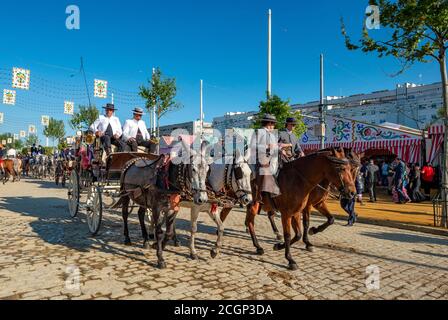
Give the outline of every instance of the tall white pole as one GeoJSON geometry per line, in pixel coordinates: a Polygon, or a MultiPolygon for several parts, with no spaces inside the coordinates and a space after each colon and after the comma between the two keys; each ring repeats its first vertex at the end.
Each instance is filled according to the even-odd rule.
{"type": "Polygon", "coordinates": [[[111,97],[111,103],[114,104],[114,95],[112,92],[111,97]]]}
{"type": "MultiPolygon", "coordinates": [[[[148,109],[149,113],[150,121],[150,126],[151,130],[150,131],[152,136],[154,134],[155,130],[154,113],[154,106],[151,106],[149,110],[148,109]]],[[[155,72],[155,68],[152,68],[152,77],[154,76],[155,72]]],[[[153,85],[153,80],[152,83],[153,85]]]]}
{"type": "Polygon", "coordinates": [[[203,117],[204,119],[203,110],[203,80],[200,80],[200,132],[201,138],[202,140],[203,132],[203,117]]]}
{"type": "Polygon", "coordinates": [[[272,24],[271,23],[272,17],[272,13],[271,9],[269,9],[268,14],[268,55],[267,68],[268,66],[267,75],[267,94],[268,100],[271,96],[272,90],[272,75],[271,71],[272,65],[272,49],[271,51],[272,45],[272,37],[271,28],[272,24]]]}
{"type": "Polygon", "coordinates": [[[325,134],[326,129],[325,118],[325,110],[324,89],[324,56],[322,53],[320,56],[320,103],[319,107],[320,111],[321,133],[321,149],[325,149],[325,134]]]}

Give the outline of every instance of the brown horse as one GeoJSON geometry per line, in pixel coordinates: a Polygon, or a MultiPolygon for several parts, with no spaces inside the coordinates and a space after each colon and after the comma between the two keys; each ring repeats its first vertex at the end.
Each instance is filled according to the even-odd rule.
{"type": "MultiPolygon", "coordinates": [[[[304,237],[304,241],[307,246],[307,250],[313,251],[313,246],[308,240],[307,235],[312,235],[323,231],[331,225],[334,224],[334,218],[329,211],[325,202],[327,199],[330,192],[330,184],[328,180],[324,180],[312,191],[309,197],[307,206],[304,210],[310,209],[311,206],[318,210],[323,215],[327,218],[327,222],[316,228],[311,228],[308,234],[304,237]]],[[[347,153],[353,168],[353,160],[357,163],[359,162],[359,157],[350,150],[352,149],[343,149],[338,147],[333,149],[325,149],[320,151],[333,151],[335,157],[342,159],[344,158],[347,153]]],[[[275,222],[275,210],[267,213],[273,231],[277,237],[277,240],[281,240],[284,238],[279,231],[275,222]]],[[[300,224],[293,220],[292,226],[295,232],[295,236],[291,242],[292,244],[300,240],[302,236],[300,229],[300,224]]],[[[220,217],[222,222],[224,222],[232,208],[223,208],[220,217]]],[[[356,177],[356,173],[352,170],[353,177],[356,177]]],[[[307,220],[309,226],[309,219],[308,221],[307,220]]],[[[309,217],[308,213],[307,217],[309,217]]],[[[305,218],[305,211],[304,216],[305,218]]]]}
{"type": "MultiPolygon", "coordinates": [[[[307,205],[303,211],[303,226],[304,230],[303,237],[303,241],[306,245],[306,249],[311,252],[314,250],[314,246],[310,242],[307,235],[314,235],[324,231],[330,226],[334,224],[335,219],[328,208],[326,202],[331,194],[332,186],[328,180],[324,180],[312,191],[309,197],[307,205]],[[328,220],[318,227],[309,228],[310,222],[310,215],[312,206],[328,220]]],[[[346,155],[350,162],[352,175],[355,180],[361,164],[360,161],[360,157],[349,148],[344,148],[344,150],[336,149],[336,157],[342,159],[346,155]]],[[[291,245],[299,241],[302,237],[300,220],[294,219],[292,225],[296,236],[291,240],[291,245]]],[[[274,221],[275,213],[271,211],[268,215],[274,232],[278,237],[280,234],[274,221]]]]}
{"type": "Polygon", "coordinates": [[[7,160],[3,160],[3,165],[5,173],[3,180],[3,184],[5,184],[8,180],[9,182],[9,177],[12,176],[13,178],[13,182],[18,181],[20,181],[20,177],[22,162],[20,159],[5,159],[7,160]]]}
{"type": "Polygon", "coordinates": [[[299,222],[301,213],[308,203],[310,194],[320,182],[326,179],[335,186],[343,193],[348,196],[354,196],[356,191],[348,159],[343,159],[337,158],[338,152],[334,149],[329,151],[325,150],[291,162],[284,165],[279,174],[278,179],[281,195],[273,199],[274,204],[276,208],[269,207],[267,199],[263,199],[264,204],[257,202],[248,207],[246,217],[246,226],[248,226],[252,239],[254,245],[257,249],[257,254],[263,254],[264,250],[259,244],[255,232],[254,224],[255,216],[259,214],[262,209],[267,212],[271,212],[277,209],[281,214],[285,243],[276,245],[276,249],[285,248],[285,256],[289,263],[289,270],[297,270],[297,264],[292,258],[290,250],[291,244],[291,228],[293,219],[299,222]]]}
{"type": "MultiPolygon", "coordinates": [[[[306,249],[311,252],[315,249],[309,240],[308,235],[313,235],[324,231],[330,226],[334,224],[334,218],[327,206],[326,202],[331,194],[332,187],[330,182],[326,179],[319,184],[311,193],[307,204],[302,213],[303,215],[303,241],[306,245],[306,249]],[[327,221],[318,227],[309,228],[310,222],[310,215],[312,206],[320,213],[327,218],[327,221]]],[[[355,179],[361,164],[359,156],[350,149],[345,148],[342,152],[337,152],[336,157],[341,158],[346,155],[350,163],[352,177],[355,179]]],[[[300,228],[300,216],[298,219],[294,218],[292,225],[296,236],[291,240],[291,245],[301,240],[302,234],[300,228]]],[[[275,249],[282,249],[282,246],[276,246],[275,249]]],[[[276,229],[275,222],[271,222],[276,229]]]]}

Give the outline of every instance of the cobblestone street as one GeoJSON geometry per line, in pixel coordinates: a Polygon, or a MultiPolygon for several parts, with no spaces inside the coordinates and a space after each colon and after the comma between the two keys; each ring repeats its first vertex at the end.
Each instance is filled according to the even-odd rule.
{"type": "MultiPolygon", "coordinates": [[[[256,219],[256,229],[265,252],[263,256],[256,255],[250,236],[245,232],[243,211],[232,211],[225,225],[226,229],[222,254],[215,259],[210,258],[210,251],[216,239],[216,227],[206,213],[201,214],[196,244],[201,260],[192,262],[189,257],[189,209],[183,209],[176,224],[181,247],[168,246],[164,256],[168,269],[157,270],[155,250],[143,250],[137,215],[131,215],[130,225],[133,247],[123,246],[121,215],[105,213],[99,236],[90,237],[83,213],[73,220],[69,217],[65,189],[54,188],[54,183],[23,179],[20,183],[0,185],[0,299],[448,299],[448,238],[416,232],[363,224],[348,229],[339,221],[323,233],[310,238],[316,247],[313,253],[305,251],[303,243],[295,244],[292,252],[300,270],[293,272],[287,270],[283,252],[272,251],[275,240],[268,220],[264,214],[256,219]],[[375,275],[371,270],[379,270],[379,288],[367,288],[366,281],[375,275]],[[72,280],[79,277],[79,287],[72,280]]],[[[321,224],[322,220],[314,218],[311,225],[321,224]]]]}

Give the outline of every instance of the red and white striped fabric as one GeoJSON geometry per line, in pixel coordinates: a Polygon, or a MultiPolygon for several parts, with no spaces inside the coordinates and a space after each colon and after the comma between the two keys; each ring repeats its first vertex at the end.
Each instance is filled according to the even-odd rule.
{"type": "Polygon", "coordinates": [[[443,141],[444,137],[445,129],[443,124],[436,124],[429,127],[428,132],[429,138],[431,139],[431,143],[430,147],[427,151],[427,159],[426,159],[429,163],[433,163],[436,158],[438,154],[442,149],[443,145],[443,141]]]}
{"type": "MultiPolygon", "coordinates": [[[[362,153],[368,150],[374,149],[381,150],[387,150],[396,155],[405,161],[405,162],[416,163],[421,161],[421,147],[422,139],[409,139],[407,140],[395,140],[387,141],[389,140],[373,141],[359,141],[352,143],[348,142],[340,143],[327,143],[325,147],[334,147],[339,146],[348,148],[352,148],[357,153],[362,153]]],[[[314,143],[312,144],[305,144],[301,147],[306,151],[320,150],[321,144],[319,143],[314,143]]]]}
{"type": "Polygon", "coordinates": [[[429,126],[428,133],[429,135],[433,135],[442,134],[445,132],[443,124],[437,124],[430,127],[429,126]]]}

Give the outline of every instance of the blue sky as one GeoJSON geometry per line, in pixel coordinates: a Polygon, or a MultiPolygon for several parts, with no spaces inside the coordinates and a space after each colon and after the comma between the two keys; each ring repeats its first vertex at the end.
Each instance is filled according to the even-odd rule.
{"type": "MultiPolygon", "coordinates": [[[[150,75],[152,67],[160,67],[165,74],[178,80],[178,99],[184,106],[183,110],[171,114],[162,120],[162,125],[196,119],[199,112],[199,80],[204,79],[204,98],[205,116],[207,121],[226,112],[255,110],[264,97],[266,88],[267,24],[267,9],[273,10],[273,92],[296,103],[318,100],[319,94],[319,54],[324,52],[326,59],[326,95],[348,95],[390,88],[401,82],[431,83],[439,81],[438,66],[434,63],[416,65],[399,77],[393,78],[389,76],[400,68],[395,59],[379,59],[375,56],[346,50],[340,31],[340,15],[345,18],[348,30],[354,36],[359,36],[362,27],[367,0],[346,0],[342,1],[256,0],[161,1],[141,0],[115,1],[42,1],[2,2],[0,14],[0,89],[10,88],[10,70],[15,66],[31,69],[31,92],[18,91],[18,106],[11,107],[0,104],[0,112],[5,113],[5,124],[0,125],[0,132],[25,130],[29,122],[39,126],[40,115],[48,114],[60,119],[68,120],[62,113],[64,99],[73,100],[79,105],[87,102],[83,79],[78,72],[80,56],[84,58],[90,92],[92,96],[94,78],[105,79],[114,90],[120,118],[124,121],[132,108],[141,103],[136,94],[139,85],[144,84],[150,75]],[[65,8],[70,4],[78,5],[81,12],[81,29],[69,31],[65,27],[65,8]]],[[[93,99],[96,106],[102,106],[107,102],[102,99],[93,99]]],[[[373,31],[381,35],[385,30],[373,31]]]]}

